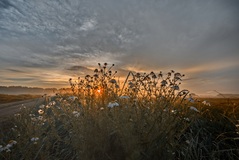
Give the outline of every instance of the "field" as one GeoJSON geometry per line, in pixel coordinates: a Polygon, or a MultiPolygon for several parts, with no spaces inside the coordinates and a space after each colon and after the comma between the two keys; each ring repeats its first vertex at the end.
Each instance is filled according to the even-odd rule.
{"type": "Polygon", "coordinates": [[[0,104],[8,103],[13,102],[21,101],[31,99],[38,98],[42,96],[43,95],[34,95],[26,94],[14,95],[0,94],[0,104]]]}
{"type": "Polygon", "coordinates": [[[129,74],[124,84],[121,87],[115,78],[115,72],[107,64],[99,65],[99,69],[96,69],[93,76],[87,75],[77,80],[70,79],[69,82],[72,88],[72,95],[60,93],[50,99],[46,98],[44,104],[30,108],[22,107],[21,112],[1,123],[0,138],[0,159],[37,159],[41,160],[50,159],[117,160],[147,160],[170,159],[190,160],[201,159],[239,159],[239,99],[205,99],[193,97],[188,90],[180,90],[181,79],[184,76],[173,71],[166,74],[160,73],[157,75],[152,72],[148,74],[134,73],[129,74]]]}

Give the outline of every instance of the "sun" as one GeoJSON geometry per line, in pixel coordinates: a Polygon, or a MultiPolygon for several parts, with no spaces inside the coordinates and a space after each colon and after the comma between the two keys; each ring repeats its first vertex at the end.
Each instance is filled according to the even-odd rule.
{"type": "Polygon", "coordinates": [[[100,95],[101,91],[100,89],[99,89],[97,89],[97,93],[99,93],[100,95]]]}

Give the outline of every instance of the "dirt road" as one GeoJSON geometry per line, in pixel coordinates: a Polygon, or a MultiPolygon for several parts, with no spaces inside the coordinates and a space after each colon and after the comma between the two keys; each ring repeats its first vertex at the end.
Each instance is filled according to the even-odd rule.
{"type": "Polygon", "coordinates": [[[29,107],[33,107],[38,105],[44,103],[45,98],[39,98],[35,99],[27,100],[23,101],[13,102],[4,104],[0,104],[0,121],[4,119],[5,118],[9,117],[9,116],[14,114],[20,111],[20,109],[22,106],[29,107]]]}

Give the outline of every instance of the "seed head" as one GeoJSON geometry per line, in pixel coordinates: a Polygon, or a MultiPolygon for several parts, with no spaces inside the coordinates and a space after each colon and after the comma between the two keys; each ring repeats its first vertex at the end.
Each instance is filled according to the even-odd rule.
{"type": "Polygon", "coordinates": [[[45,112],[41,109],[39,109],[38,112],[39,114],[43,114],[45,112]]]}

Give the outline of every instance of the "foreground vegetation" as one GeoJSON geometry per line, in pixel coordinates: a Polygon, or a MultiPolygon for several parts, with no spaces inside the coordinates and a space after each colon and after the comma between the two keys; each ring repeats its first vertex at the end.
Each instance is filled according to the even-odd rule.
{"type": "Polygon", "coordinates": [[[8,103],[13,102],[21,101],[31,99],[42,97],[42,95],[34,95],[26,94],[12,95],[4,94],[0,94],[0,104],[8,103]]]}
{"type": "Polygon", "coordinates": [[[72,95],[65,95],[60,93],[50,100],[46,99],[45,104],[31,108],[22,108],[20,113],[1,124],[0,141],[0,159],[83,159],[112,160],[135,159],[139,160],[170,159],[239,159],[239,152],[239,111],[238,100],[231,100],[226,103],[223,100],[210,102],[191,96],[188,90],[180,89],[180,85],[183,75],[172,71],[164,75],[161,71],[158,75],[153,72],[148,74],[136,73],[129,73],[124,84],[120,87],[118,82],[115,78],[116,72],[111,71],[113,66],[103,65],[99,64],[99,68],[95,70],[93,76],[88,75],[75,81],[70,78],[70,82],[72,89],[72,95]]]}

